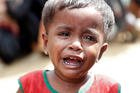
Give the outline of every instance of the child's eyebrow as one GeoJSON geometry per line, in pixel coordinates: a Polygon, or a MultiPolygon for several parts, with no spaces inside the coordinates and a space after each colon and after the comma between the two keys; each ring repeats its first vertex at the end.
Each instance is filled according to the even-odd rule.
{"type": "Polygon", "coordinates": [[[60,25],[56,27],[56,30],[62,30],[60,29],[68,30],[72,30],[72,26],[71,25],[67,25],[63,24],[64,25],[60,25]]]}
{"type": "Polygon", "coordinates": [[[99,33],[95,30],[92,28],[87,28],[87,31],[92,34],[97,35],[97,37],[99,37],[99,33]]]}

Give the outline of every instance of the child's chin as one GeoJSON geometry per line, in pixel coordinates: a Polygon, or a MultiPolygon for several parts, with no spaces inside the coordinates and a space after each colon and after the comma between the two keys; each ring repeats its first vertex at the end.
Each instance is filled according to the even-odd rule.
{"type": "Polygon", "coordinates": [[[79,72],[74,71],[70,71],[66,73],[65,72],[65,77],[69,78],[70,79],[78,79],[84,77],[86,75],[83,75],[79,72]]]}

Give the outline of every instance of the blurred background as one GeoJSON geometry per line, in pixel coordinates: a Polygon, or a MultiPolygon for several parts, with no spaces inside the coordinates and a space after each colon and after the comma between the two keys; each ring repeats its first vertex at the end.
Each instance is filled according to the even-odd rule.
{"type": "MultiPolygon", "coordinates": [[[[41,19],[41,13],[44,3],[48,0],[0,0],[0,93],[16,93],[17,87],[18,89],[18,84],[17,79],[21,76],[28,72],[36,70],[45,69],[54,69],[50,61],[48,56],[43,53],[41,34],[44,30],[41,19]]],[[[102,58],[99,63],[95,64],[95,66],[90,70],[100,74],[104,74],[108,76],[113,78],[121,84],[121,88],[122,92],[120,93],[140,93],[139,87],[140,81],[140,61],[139,57],[140,49],[140,0],[105,0],[111,7],[114,12],[115,18],[116,23],[113,29],[108,38],[109,43],[109,47],[107,51],[102,58]]]]}

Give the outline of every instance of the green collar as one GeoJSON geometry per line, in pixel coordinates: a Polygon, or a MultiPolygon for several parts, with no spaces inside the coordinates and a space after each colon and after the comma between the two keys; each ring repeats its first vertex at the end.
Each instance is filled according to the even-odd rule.
{"type": "MultiPolygon", "coordinates": [[[[83,88],[77,92],[75,93],[86,93],[86,91],[88,91],[92,85],[94,81],[94,77],[91,77],[91,78],[86,85],[87,86],[83,88]]],[[[60,93],[58,92],[52,88],[49,82],[48,83],[47,75],[46,74],[47,70],[44,70],[43,73],[44,80],[47,87],[52,93],[60,93]]]]}

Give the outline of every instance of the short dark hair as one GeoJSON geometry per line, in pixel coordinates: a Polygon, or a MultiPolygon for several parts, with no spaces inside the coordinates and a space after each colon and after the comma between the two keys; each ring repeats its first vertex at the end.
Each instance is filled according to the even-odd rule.
{"type": "Polygon", "coordinates": [[[108,35],[108,33],[111,32],[113,25],[115,21],[114,20],[114,16],[113,12],[107,3],[103,0],[48,0],[45,5],[42,13],[42,17],[43,23],[45,27],[46,32],[47,30],[47,29],[50,23],[51,23],[56,12],[57,11],[61,11],[61,10],[66,8],[70,9],[79,8],[92,7],[96,9],[96,10],[100,12],[103,18],[104,26],[104,31],[106,34],[107,37],[108,35]]]}

